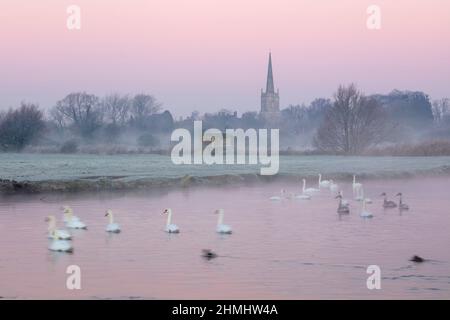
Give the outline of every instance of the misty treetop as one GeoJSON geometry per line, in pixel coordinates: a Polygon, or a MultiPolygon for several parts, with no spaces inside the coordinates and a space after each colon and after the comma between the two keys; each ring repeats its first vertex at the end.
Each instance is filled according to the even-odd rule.
{"type": "MultiPolygon", "coordinates": [[[[216,128],[223,131],[229,128],[263,128],[272,126],[256,112],[251,111],[243,113],[240,118],[234,110],[222,109],[215,113],[201,114],[195,111],[189,116],[175,120],[169,110],[162,111],[162,104],[152,95],[141,93],[136,95],[113,93],[101,97],[85,92],[73,92],[64,97],[45,112],[34,104],[22,103],[19,108],[0,113],[0,151],[62,152],[66,153],[83,152],[108,153],[153,152],[168,151],[170,147],[170,134],[176,128],[193,129],[193,121],[203,120],[203,129],[216,128]]],[[[308,105],[303,104],[291,105],[281,111],[279,123],[281,150],[305,151],[310,150],[330,154],[361,154],[370,149],[408,143],[421,143],[438,139],[450,140],[450,100],[446,98],[431,103],[428,96],[422,92],[402,91],[395,90],[386,95],[373,95],[367,96],[354,85],[340,86],[331,99],[317,98],[308,105]]]]}

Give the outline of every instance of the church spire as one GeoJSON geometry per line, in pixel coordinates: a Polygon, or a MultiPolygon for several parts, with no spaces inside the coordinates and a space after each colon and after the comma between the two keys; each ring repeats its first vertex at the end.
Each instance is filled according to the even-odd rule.
{"type": "Polygon", "coordinates": [[[272,66],[271,53],[269,53],[268,73],[267,76],[266,93],[274,93],[274,84],[273,79],[272,66]]]}

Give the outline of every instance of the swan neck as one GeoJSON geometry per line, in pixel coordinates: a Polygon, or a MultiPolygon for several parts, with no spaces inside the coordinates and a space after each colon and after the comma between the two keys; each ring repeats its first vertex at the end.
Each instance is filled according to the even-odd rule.
{"type": "Polygon", "coordinates": [[[303,184],[302,191],[305,192],[306,182],[307,181],[303,180],[303,184]]]}
{"type": "Polygon", "coordinates": [[[49,221],[48,231],[51,232],[55,230],[56,228],[56,224],[55,220],[51,218],[49,221]]]}
{"type": "Polygon", "coordinates": [[[113,224],[114,220],[112,212],[111,214],[110,212],[108,216],[109,218],[109,223],[112,224],[113,224]]]}
{"type": "Polygon", "coordinates": [[[171,224],[172,216],[172,211],[170,210],[168,210],[167,222],[166,223],[167,226],[171,224]]]}
{"type": "Polygon", "coordinates": [[[222,225],[224,220],[224,213],[222,212],[220,212],[218,218],[218,223],[217,223],[218,225],[222,225]]]}

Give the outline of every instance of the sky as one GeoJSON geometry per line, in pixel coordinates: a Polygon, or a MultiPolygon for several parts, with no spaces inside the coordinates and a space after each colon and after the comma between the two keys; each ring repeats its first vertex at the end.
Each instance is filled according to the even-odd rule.
{"type": "Polygon", "coordinates": [[[193,111],[212,112],[225,108],[242,112],[259,110],[261,88],[265,87],[268,55],[272,51],[275,87],[280,90],[280,103],[282,108],[292,104],[308,103],[316,97],[331,97],[339,84],[356,83],[366,94],[387,93],[394,89],[425,91],[433,99],[450,97],[450,1],[442,0],[370,0],[188,0],[0,0],[0,109],[18,106],[21,101],[34,102],[47,109],[70,92],[81,91],[102,95],[114,92],[134,94],[144,92],[152,94],[177,116],[189,114],[193,111]],[[66,10],[69,5],[78,5],[81,10],[81,30],[69,30],[66,25],[67,16],[66,10]],[[369,15],[365,10],[373,3],[381,8],[381,29],[369,30],[365,24],[369,15]]]}

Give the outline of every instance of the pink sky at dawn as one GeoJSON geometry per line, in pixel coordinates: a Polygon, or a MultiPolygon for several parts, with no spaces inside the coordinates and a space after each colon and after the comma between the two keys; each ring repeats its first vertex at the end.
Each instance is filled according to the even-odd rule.
{"type": "Polygon", "coordinates": [[[15,106],[22,100],[37,102],[44,107],[50,107],[69,92],[81,90],[101,95],[117,91],[123,93],[147,92],[153,94],[169,109],[177,115],[185,115],[194,110],[205,112],[228,108],[239,112],[259,110],[260,91],[265,85],[268,52],[272,52],[275,85],[280,91],[281,107],[310,101],[316,97],[330,97],[340,83],[356,82],[365,93],[386,93],[395,88],[424,91],[434,99],[449,96],[450,70],[450,1],[433,0],[429,1],[409,0],[384,1],[346,0],[342,1],[310,0],[153,0],[149,1],[129,0],[71,0],[2,0],[0,7],[0,37],[2,44],[0,60],[0,110],[15,106]],[[73,3],[81,8],[81,30],[68,30],[66,26],[66,8],[73,3]],[[381,8],[381,30],[370,30],[366,28],[367,6],[375,4],[381,8]]]}

